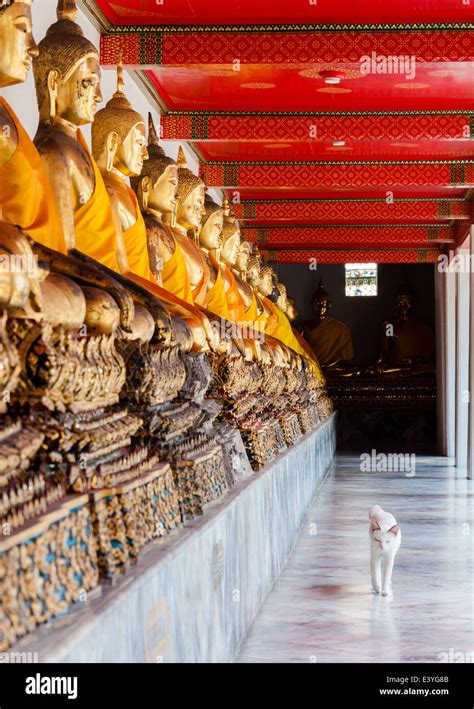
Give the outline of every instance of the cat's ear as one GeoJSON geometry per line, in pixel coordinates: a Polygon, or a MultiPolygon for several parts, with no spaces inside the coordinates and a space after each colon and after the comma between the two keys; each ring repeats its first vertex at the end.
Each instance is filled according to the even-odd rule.
{"type": "Polygon", "coordinates": [[[378,523],[375,519],[372,519],[371,522],[371,530],[372,532],[378,530],[380,530],[380,527],[378,523]]]}
{"type": "Polygon", "coordinates": [[[392,534],[397,535],[400,531],[400,526],[397,524],[390,528],[389,532],[394,533],[392,534]]]}

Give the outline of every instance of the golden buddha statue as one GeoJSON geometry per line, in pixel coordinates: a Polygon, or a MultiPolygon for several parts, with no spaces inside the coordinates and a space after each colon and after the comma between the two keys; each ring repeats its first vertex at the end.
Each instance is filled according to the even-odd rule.
{"type": "Polygon", "coordinates": [[[304,325],[304,333],[309,344],[316,355],[324,373],[333,376],[352,376],[358,372],[351,366],[350,362],[354,357],[354,353],[350,331],[347,325],[329,315],[331,304],[330,296],[326,290],[321,279],[317,290],[312,299],[312,305],[315,315],[314,319],[304,325]]]}
{"type": "Polygon", "coordinates": [[[380,353],[376,366],[369,368],[368,373],[384,376],[410,376],[435,375],[435,339],[433,330],[430,325],[414,316],[414,294],[408,283],[403,283],[397,291],[395,301],[394,318],[382,324],[380,334],[380,353]]]}
{"type": "MultiPolygon", "coordinates": [[[[1,218],[22,228],[37,242],[65,252],[65,244],[60,221],[53,195],[38,152],[16,116],[5,100],[0,96],[0,124],[3,128],[0,132],[0,196],[1,218]]],[[[25,82],[32,59],[37,56],[38,50],[32,34],[31,0],[21,1],[0,2],[0,88],[25,82]]]]}
{"type": "Polygon", "coordinates": [[[59,0],[57,14],[58,21],[51,26],[38,46],[39,52],[33,61],[33,65],[40,119],[35,143],[40,153],[59,209],[66,245],[69,250],[75,248],[113,270],[118,271],[116,233],[112,210],[101,174],[90,153],[79,127],[93,122],[97,103],[103,100],[100,90],[100,67],[98,51],[92,43],[84,36],[81,28],[75,21],[77,14],[75,2],[59,0]]]}
{"type": "Polygon", "coordinates": [[[204,206],[204,212],[199,233],[199,244],[207,266],[208,276],[206,299],[206,306],[208,310],[222,318],[231,319],[227,303],[226,294],[218,258],[222,245],[222,234],[224,215],[223,209],[212,200],[206,192],[204,206]]]}
{"type": "Polygon", "coordinates": [[[224,220],[222,234],[222,245],[220,253],[221,270],[226,294],[230,317],[235,322],[245,322],[245,304],[239,289],[236,277],[234,271],[236,265],[241,242],[241,235],[239,223],[231,212],[229,203],[226,199],[224,202],[224,220]]]}
{"type": "Polygon", "coordinates": [[[251,246],[249,242],[245,241],[241,241],[232,270],[235,277],[238,289],[243,302],[244,310],[244,319],[249,322],[255,322],[258,317],[258,310],[257,301],[254,290],[247,281],[249,264],[251,256],[251,246]]]}
{"type": "Polygon", "coordinates": [[[143,168],[144,161],[148,159],[147,141],[143,116],[134,111],[124,92],[123,70],[120,63],[117,69],[117,90],[104,108],[96,113],[92,127],[92,154],[100,171],[112,202],[121,237],[118,241],[117,256],[121,272],[131,271],[148,280],[154,280],[149,264],[146,243],[146,237],[141,228],[140,211],[135,193],[127,183],[127,178],[139,176],[143,168]]]}
{"type": "Polygon", "coordinates": [[[199,233],[204,215],[205,187],[204,182],[188,168],[184,152],[180,145],[177,159],[178,171],[178,196],[175,215],[175,223],[172,229],[176,241],[184,256],[185,260],[194,303],[203,307],[207,307],[207,294],[209,282],[209,272],[206,261],[203,256],[198,244],[199,233]],[[188,232],[193,232],[193,238],[188,237],[188,232]]]}

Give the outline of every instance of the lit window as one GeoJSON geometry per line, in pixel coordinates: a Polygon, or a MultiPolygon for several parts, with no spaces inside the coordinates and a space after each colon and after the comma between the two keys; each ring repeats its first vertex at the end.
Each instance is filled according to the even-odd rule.
{"type": "Polygon", "coordinates": [[[352,263],[350,264],[345,264],[345,295],[350,297],[359,296],[377,296],[377,264],[373,263],[352,263]]]}

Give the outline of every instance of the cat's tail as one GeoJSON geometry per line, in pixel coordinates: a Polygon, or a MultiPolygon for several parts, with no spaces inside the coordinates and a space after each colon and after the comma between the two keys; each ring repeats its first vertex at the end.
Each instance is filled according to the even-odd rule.
{"type": "Polygon", "coordinates": [[[375,505],[369,508],[369,520],[376,518],[378,515],[383,514],[383,510],[381,509],[379,505],[375,505]]]}

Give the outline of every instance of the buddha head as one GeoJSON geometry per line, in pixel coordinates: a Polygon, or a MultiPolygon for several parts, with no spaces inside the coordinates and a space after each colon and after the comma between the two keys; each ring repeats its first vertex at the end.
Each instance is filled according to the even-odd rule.
{"type": "Polygon", "coordinates": [[[258,282],[260,277],[261,261],[259,255],[252,253],[253,254],[249,257],[247,271],[247,279],[250,285],[254,288],[258,288],[258,282]]]}
{"type": "Polygon", "coordinates": [[[114,168],[127,177],[138,176],[142,173],[144,161],[148,159],[147,143],[144,120],[142,116],[133,110],[129,101],[123,92],[124,86],[122,62],[117,66],[117,90],[104,108],[97,112],[92,129],[92,145],[93,155],[98,163],[105,166],[109,172],[114,168]]]}
{"type": "Polygon", "coordinates": [[[251,254],[250,247],[250,243],[246,241],[241,241],[237,254],[235,265],[236,268],[244,280],[246,280],[248,271],[251,254]]]}
{"type": "Polygon", "coordinates": [[[148,119],[149,126],[147,151],[148,157],[139,176],[131,178],[131,185],[136,193],[140,207],[144,211],[150,209],[161,214],[174,213],[177,203],[178,177],[178,168],[176,162],[165,154],[158,142],[157,133],[150,113],[148,119]]]}
{"type": "Polygon", "coordinates": [[[405,281],[399,288],[397,291],[395,299],[395,315],[398,320],[406,320],[412,312],[414,305],[414,293],[408,282],[405,281]]]}
{"type": "Polygon", "coordinates": [[[177,159],[178,169],[178,198],[176,214],[176,222],[187,230],[191,230],[195,231],[200,228],[204,214],[205,186],[203,181],[188,169],[186,159],[182,147],[180,146],[177,159]]]}
{"type": "Polygon", "coordinates": [[[206,192],[204,206],[204,214],[199,235],[199,240],[201,247],[207,250],[215,250],[221,248],[221,241],[223,225],[224,215],[222,208],[212,200],[206,192]]]}
{"type": "Polygon", "coordinates": [[[259,292],[264,296],[268,297],[272,293],[274,289],[273,276],[273,272],[271,268],[267,266],[262,266],[261,268],[257,285],[259,292]]]}
{"type": "Polygon", "coordinates": [[[32,34],[31,0],[0,0],[0,87],[23,83],[26,79],[32,60],[38,53],[38,49],[32,34]]]}
{"type": "Polygon", "coordinates": [[[59,119],[75,126],[93,123],[97,104],[103,100],[100,90],[100,64],[98,51],[92,43],[85,37],[81,28],[75,21],[77,16],[76,0],[59,0],[57,8],[57,22],[50,26],[45,36],[38,46],[39,52],[33,61],[37,98],[41,121],[52,123],[59,119]]]}
{"type": "Polygon", "coordinates": [[[228,265],[233,267],[236,263],[237,257],[241,242],[241,236],[239,223],[235,217],[231,212],[229,204],[226,199],[224,202],[224,220],[222,234],[222,242],[221,259],[228,265]]]}
{"type": "Polygon", "coordinates": [[[318,320],[322,320],[329,315],[328,314],[331,305],[331,301],[328,293],[325,288],[321,279],[317,290],[314,294],[312,298],[312,307],[315,314],[318,320]]]}

